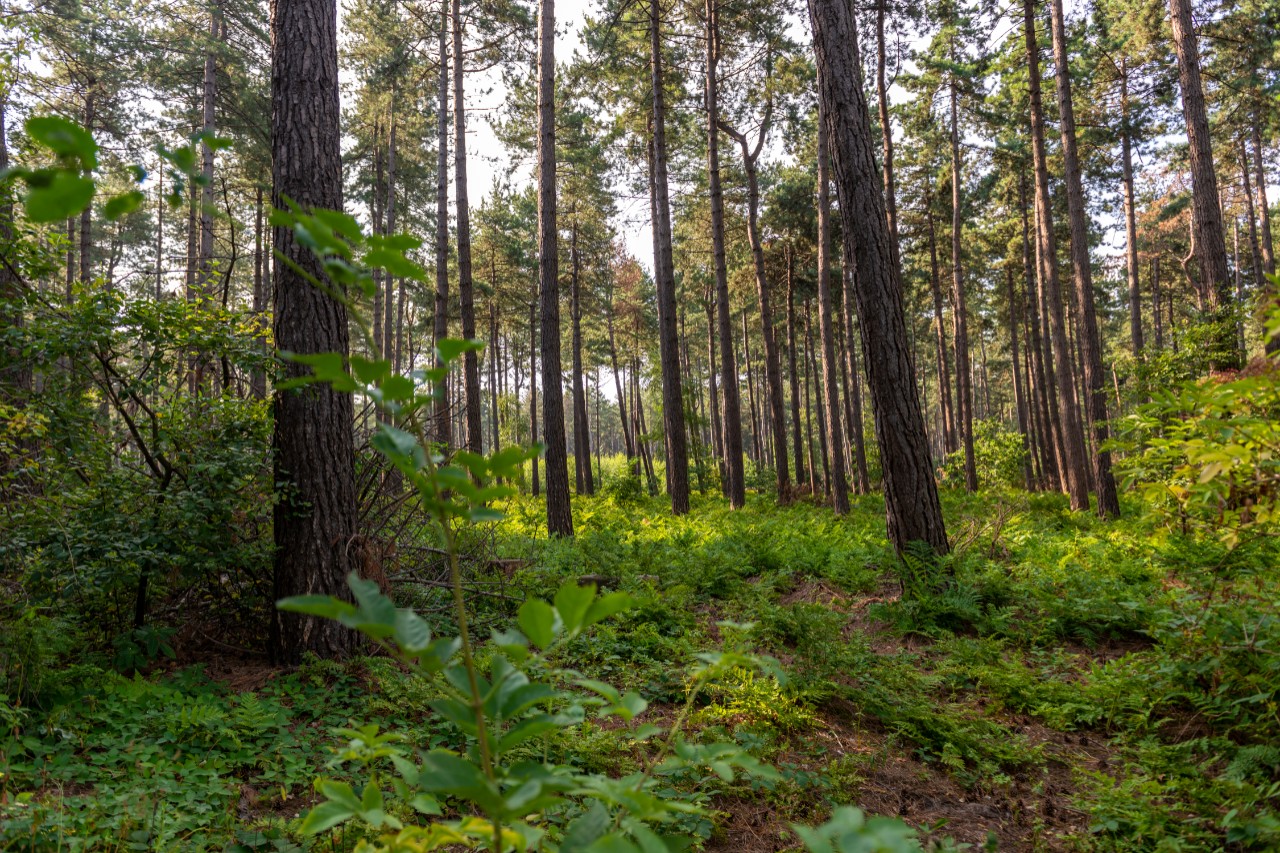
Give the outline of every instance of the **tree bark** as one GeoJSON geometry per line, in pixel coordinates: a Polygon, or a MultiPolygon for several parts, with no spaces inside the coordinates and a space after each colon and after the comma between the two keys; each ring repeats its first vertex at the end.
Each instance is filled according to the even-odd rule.
{"type": "Polygon", "coordinates": [[[209,139],[216,133],[215,109],[217,90],[217,68],[215,46],[219,38],[221,14],[221,3],[215,0],[210,11],[210,29],[209,42],[206,47],[202,89],[202,175],[197,286],[202,296],[211,297],[214,281],[213,258],[214,241],[213,218],[213,179],[215,154],[209,139]]]}
{"type": "MultiPolygon", "coordinates": [[[[823,384],[828,453],[830,460],[830,487],[835,515],[843,515],[849,511],[849,490],[844,463],[844,445],[841,424],[830,277],[831,273],[830,207],[827,141],[819,102],[819,124],[817,146],[818,264],[819,330],[821,339],[823,384]]],[[[891,197],[892,177],[886,166],[886,196],[891,197]]],[[[883,37],[883,5],[880,14],[880,32],[883,37]]],[[[889,226],[891,240],[897,223],[889,226]]],[[[883,61],[881,67],[881,82],[883,82],[883,61]]],[[[891,149],[885,155],[891,158],[891,149]]]]}
{"type": "Polygon", "coordinates": [[[803,445],[801,431],[800,404],[797,365],[795,294],[796,284],[793,272],[793,262],[790,246],[787,246],[787,292],[786,323],[788,347],[789,386],[791,402],[792,428],[792,440],[797,483],[801,481],[804,475],[804,462],[802,454],[803,445]]]}
{"type": "Polygon", "coordinates": [[[539,199],[538,250],[543,386],[543,415],[546,450],[546,498],[548,534],[554,536],[573,537],[573,528],[568,477],[561,362],[556,181],[557,168],[555,142],[554,0],[540,0],[538,114],[538,193],[539,199]]]}
{"type": "Polygon", "coordinates": [[[930,279],[936,341],[940,412],[943,425],[943,448],[948,455],[958,448],[958,432],[956,424],[956,414],[952,398],[949,349],[946,337],[940,267],[938,257],[932,190],[929,175],[925,174],[925,197],[924,201],[930,258],[930,279]]]}
{"type": "Polygon", "coordinates": [[[722,124],[722,128],[737,140],[742,151],[748,194],[747,230],[752,255],[760,313],[767,399],[772,441],[776,483],[779,501],[785,502],[789,499],[790,479],[786,443],[786,427],[779,354],[773,328],[774,322],[765,270],[762,239],[759,226],[759,190],[757,162],[768,133],[770,109],[766,108],[764,120],[754,149],[750,148],[744,135],[722,124]]]}
{"type": "Polygon", "coordinates": [[[1063,450],[1060,467],[1072,509],[1079,511],[1089,508],[1088,484],[1085,469],[1086,459],[1081,422],[1074,391],[1071,350],[1068,343],[1066,323],[1060,294],[1045,142],[1044,120],[1040,86],[1039,53],[1035,30],[1035,0],[1024,0],[1024,31],[1028,64],[1033,159],[1035,174],[1035,207],[1037,215],[1039,274],[1051,340],[1059,401],[1060,437],[1063,450]]]}
{"type": "Polygon", "coordinates": [[[1140,358],[1144,347],[1136,220],[1136,206],[1132,157],[1132,129],[1131,125],[1128,86],[1128,73],[1125,60],[1122,56],[1120,61],[1121,107],[1122,178],[1126,241],[1126,267],[1129,295],[1131,349],[1135,358],[1140,358]]]}
{"type": "MultiPolygon", "coordinates": [[[[1171,27],[1178,62],[1183,111],[1187,132],[1192,183],[1192,209],[1193,249],[1211,312],[1218,314],[1228,309],[1231,301],[1231,282],[1209,126],[1199,65],[1200,60],[1190,0],[1169,0],[1171,27]]],[[[1240,361],[1233,334],[1227,329],[1216,343],[1218,351],[1211,354],[1211,363],[1218,368],[1237,366],[1240,361]]]]}
{"type": "Polygon", "coordinates": [[[652,144],[653,234],[661,368],[667,480],[673,514],[687,514],[689,507],[688,460],[680,370],[668,180],[668,162],[666,130],[665,79],[663,68],[660,0],[649,0],[650,28],[652,112],[652,144]]]}
{"type": "Polygon", "coordinates": [[[964,454],[965,487],[968,492],[975,492],[978,487],[973,435],[973,406],[972,377],[967,326],[967,309],[963,275],[962,232],[963,223],[961,163],[958,122],[958,95],[956,83],[953,78],[949,87],[952,200],[951,258],[952,268],[953,333],[956,359],[957,421],[960,441],[964,454]]]}
{"type": "Polygon", "coordinates": [[[1254,160],[1258,209],[1261,221],[1260,238],[1264,271],[1268,275],[1275,275],[1276,269],[1272,236],[1263,147],[1261,139],[1261,129],[1262,117],[1255,108],[1252,124],[1252,140],[1254,152],[1254,160]]]}
{"type": "Polygon", "coordinates": [[[594,481],[591,464],[590,430],[584,385],[584,372],[582,354],[580,271],[580,258],[577,247],[578,227],[575,207],[571,229],[571,268],[572,376],[571,380],[574,421],[573,432],[576,486],[578,494],[594,495],[594,481]]]}
{"type": "MultiPolygon", "coordinates": [[[[475,338],[476,332],[468,189],[466,131],[466,114],[464,94],[464,73],[465,59],[463,51],[461,0],[452,0],[453,27],[452,32],[454,120],[455,202],[457,225],[457,243],[460,314],[463,338],[470,340],[475,338]]],[[[466,448],[475,453],[482,452],[483,442],[481,418],[481,400],[478,352],[470,350],[463,354],[463,373],[465,396],[466,448]]]]}
{"type": "Polygon", "coordinates": [[[894,168],[894,152],[886,75],[887,57],[885,30],[885,17],[889,0],[878,0],[876,7],[877,60],[876,77],[878,108],[882,139],[882,169],[887,221],[892,248],[896,258],[900,251],[894,168]]]}
{"type": "Polygon", "coordinates": [[[1062,0],[1050,0],[1051,22],[1069,223],[1070,244],[1078,328],[1077,338],[1083,369],[1081,373],[1085,414],[1092,437],[1092,476],[1099,517],[1106,519],[1118,518],[1120,511],[1117,489],[1111,466],[1111,454],[1105,447],[1109,437],[1106,378],[1102,362],[1102,349],[1096,311],[1088,237],[1088,214],[1086,208],[1077,145],[1074,111],[1062,0]]]}
{"type": "Polygon", "coordinates": [[[855,263],[852,249],[847,242],[843,245],[842,286],[843,317],[846,330],[846,351],[849,376],[849,389],[852,445],[855,477],[855,489],[860,495],[871,492],[865,446],[863,405],[857,356],[861,335],[854,322],[855,263]]]}
{"type": "MultiPolygon", "coordinates": [[[[345,577],[352,565],[348,554],[357,531],[354,479],[353,397],[326,386],[314,385],[275,393],[274,475],[281,497],[274,510],[274,598],[303,594],[346,595],[345,577]]],[[[335,0],[274,0],[272,7],[272,205],[283,209],[285,196],[307,209],[342,209],[341,128],[337,50],[337,17],[335,0]]],[[[304,354],[337,352],[346,357],[349,340],[345,306],[308,282],[302,273],[323,278],[322,264],[286,227],[275,227],[273,233],[274,250],[287,262],[273,264],[275,339],[278,350],[304,354]]],[[[296,665],[307,651],[326,658],[346,655],[353,647],[354,633],[337,622],[275,611],[271,622],[270,645],[274,662],[296,665]]],[[[296,362],[285,362],[285,376],[296,377],[310,372],[296,362]]]]}
{"type": "MultiPolygon", "coordinates": [[[[448,135],[449,58],[447,44],[449,0],[441,0],[438,38],[437,155],[436,236],[435,245],[436,267],[436,285],[433,330],[436,343],[448,337],[448,301],[449,297],[448,264],[448,135]]],[[[436,395],[435,410],[435,440],[448,447],[452,444],[452,426],[450,414],[449,379],[447,375],[441,382],[441,391],[436,395]]]]}
{"type": "Polygon", "coordinates": [[[708,151],[708,175],[715,287],[716,321],[719,334],[721,386],[723,397],[723,454],[725,473],[724,491],[733,509],[741,508],[745,503],[745,481],[738,369],[733,344],[733,329],[730,310],[725,249],[723,201],[719,159],[719,116],[718,73],[719,51],[718,11],[716,0],[706,0],[706,88],[708,151]]]}
{"type": "Polygon", "coordinates": [[[905,325],[901,276],[888,235],[882,187],[876,167],[868,109],[863,93],[855,23],[850,5],[832,0],[809,0],[820,93],[830,143],[844,236],[853,244],[857,273],[857,302],[883,472],[888,535],[900,555],[918,541],[939,555],[949,550],[922,414],[916,395],[916,383],[905,325]]]}

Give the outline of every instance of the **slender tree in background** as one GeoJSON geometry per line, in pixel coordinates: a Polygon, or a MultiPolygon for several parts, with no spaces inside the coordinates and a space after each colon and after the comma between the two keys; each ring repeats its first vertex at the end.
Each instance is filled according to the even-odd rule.
{"type": "Polygon", "coordinates": [[[1141,357],[1144,344],[1143,335],[1136,212],[1133,160],[1133,140],[1129,92],[1129,71],[1125,57],[1121,57],[1118,71],[1120,79],[1121,135],[1121,158],[1126,245],[1126,275],[1128,286],[1130,313],[1130,337],[1132,351],[1135,357],[1141,357]]]}
{"type": "Polygon", "coordinates": [[[901,272],[890,244],[880,175],[875,159],[873,138],[857,52],[857,30],[851,6],[839,0],[808,0],[818,72],[818,87],[830,142],[844,237],[852,243],[857,265],[857,304],[882,466],[889,537],[900,554],[918,541],[940,555],[949,549],[922,413],[916,395],[916,383],[904,318],[901,272]]]}
{"type": "Polygon", "coordinates": [[[720,353],[720,385],[723,395],[723,440],[726,477],[722,487],[733,508],[741,508],[745,503],[745,483],[738,371],[733,342],[734,338],[729,298],[724,229],[724,212],[719,159],[719,104],[718,83],[719,39],[717,0],[706,0],[706,70],[705,74],[708,148],[707,162],[715,292],[716,319],[720,353]]]}
{"type": "Polygon", "coordinates": [[[1035,0],[1024,0],[1024,36],[1028,69],[1028,94],[1030,109],[1035,184],[1038,272],[1042,302],[1046,311],[1058,397],[1058,414],[1063,452],[1061,468],[1062,480],[1073,510],[1083,510],[1089,507],[1088,483],[1085,469],[1086,457],[1081,423],[1074,390],[1071,350],[1068,341],[1067,325],[1060,295],[1055,231],[1053,223],[1045,140],[1043,105],[1041,97],[1039,48],[1036,33],[1035,0]]]}
{"type": "Polygon", "coordinates": [[[659,346],[662,372],[662,388],[667,480],[673,514],[685,514],[689,508],[688,464],[677,324],[668,181],[668,160],[666,130],[666,114],[661,29],[661,11],[659,0],[649,0],[650,65],[652,96],[651,184],[652,198],[655,283],[657,290],[659,346]]]}
{"type": "Polygon", "coordinates": [[[830,460],[830,488],[835,514],[842,515],[849,511],[849,494],[844,461],[844,448],[841,424],[831,287],[831,259],[829,178],[828,155],[821,103],[819,100],[817,139],[817,194],[818,254],[817,263],[820,333],[822,352],[823,398],[825,407],[828,453],[830,460]]]}
{"type": "MultiPolygon", "coordinates": [[[[435,260],[436,286],[434,316],[434,336],[436,341],[448,338],[449,283],[448,276],[448,138],[449,56],[448,52],[449,0],[440,0],[440,16],[438,33],[437,152],[437,176],[435,260]]],[[[449,381],[446,377],[436,398],[434,426],[436,440],[447,446],[452,444],[452,427],[450,413],[449,381]]]]}
{"type": "MultiPolygon", "coordinates": [[[[952,203],[951,253],[952,273],[953,335],[955,344],[957,396],[957,423],[960,441],[964,454],[965,487],[968,492],[975,492],[978,487],[973,430],[973,395],[968,333],[968,317],[964,277],[964,266],[962,244],[963,214],[963,182],[959,127],[958,92],[955,68],[950,71],[948,90],[950,117],[950,136],[952,203]]],[[[955,64],[954,43],[953,39],[951,60],[955,64]]]]}
{"type": "Polygon", "coordinates": [[[554,0],[539,0],[538,150],[538,271],[540,302],[543,393],[543,417],[545,441],[547,526],[549,534],[555,536],[573,536],[573,528],[568,473],[561,363],[556,180],[555,117],[554,0]]]}
{"type": "MultiPolygon", "coordinates": [[[[475,338],[476,333],[467,168],[466,113],[464,94],[464,82],[463,23],[460,0],[452,0],[452,46],[453,68],[455,185],[457,228],[457,247],[460,314],[463,338],[470,340],[475,338]]],[[[465,397],[466,449],[479,454],[483,448],[478,353],[470,349],[463,356],[465,397]]]]}
{"type": "MultiPolygon", "coordinates": [[[[353,405],[351,395],[320,384],[274,394],[274,473],[280,496],[274,511],[274,599],[301,594],[345,595],[350,553],[357,527],[354,479],[353,405]]],[[[272,4],[271,143],[273,171],[272,205],[283,209],[290,202],[309,208],[342,209],[342,175],[337,44],[337,12],[334,0],[276,0],[272,4]]],[[[324,279],[321,261],[295,239],[292,229],[276,226],[273,235],[274,250],[281,261],[273,265],[275,342],[279,350],[303,354],[349,351],[347,317],[344,305],[307,281],[307,275],[324,279]]],[[[270,637],[272,657],[278,663],[298,664],[307,651],[327,658],[345,655],[352,647],[354,633],[333,621],[273,610],[270,637]]],[[[285,376],[294,378],[308,372],[297,362],[285,362],[285,376]]]]}
{"type": "Polygon", "coordinates": [[[1117,490],[1111,467],[1111,454],[1106,448],[1109,435],[1106,389],[1093,286],[1092,266],[1089,248],[1089,228],[1077,145],[1070,68],[1062,0],[1050,0],[1051,23],[1069,223],[1070,250],[1075,288],[1075,304],[1078,323],[1077,340],[1082,356],[1085,414],[1093,436],[1092,450],[1093,480],[1100,517],[1117,518],[1120,512],[1117,490]]]}
{"type": "MultiPolygon", "coordinates": [[[[1217,178],[1201,76],[1200,59],[1190,0],[1169,0],[1171,26],[1178,62],[1181,97],[1188,141],[1192,188],[1192,216],[1193,252],[1198,278],[1196,282],[1216,320],[1222,320],[1221,313],[1229,308],[1232,297],[1232,280],[1228,263],[1217,178]]],[[[1225,322],[1210,361],[1219,368],[1238,365],[1241,355],[1237,350],[1234,332],[1225,322]]]]}

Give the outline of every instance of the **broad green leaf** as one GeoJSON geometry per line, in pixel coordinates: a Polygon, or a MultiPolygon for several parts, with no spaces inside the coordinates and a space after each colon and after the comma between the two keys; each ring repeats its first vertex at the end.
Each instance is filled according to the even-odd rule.
{"type": "Polygon", "coordinates": [[[369,359],[359,355],[352,355],[350,359],[352,373],[364,384],[373,385],[389,376],[391,371],[391,362],[385,359],[375,360],[369,359]]]}
{"type": "Polygon", "coordinates": [[[78,124],[57,116],[36,116],[28,119],[24,124],[28,136],[61,157],[78,160],[83,168],[90,171],[96,169],[98,146],[90,133],[78,124]]]}
{"type": "Polygon", "coordinates": [[[57,170],[50,173],[47,182],[42,185],[33,185],[29,182],[30,188],[25,201],[26,216],[32,221],[38,223],[60,222],[84,210],[91,202],[95,189],[93,180],[65,170],[57,170]]]}
{"type": "Polygon", "coordinates": [[[301,613],[331,619],[336,619],[342,615],[355,613],[356,609],[353,605],[332,596],[320,595],[304,595],[285,598],[277,602],[277,608],[284,611],[301,613]]]}
{"type": "Polygon", "coordinates": [[[633,606],[634,600],[628,593],[616,592],[604,596],[591,603],[586,613],[583,623],[584,627],[592,625],[633,606]]]}
{"type": "Polygon", "coordinates": [[[596,595],[596,588],[592,586],[580,586],[576,582],[570,581],[561,586],[554,599],[556,609],[566,632],[572,634],[585,627],[585,617],[596,595]]]}
{"type": "Polygon", "coordinates": [[[431,641],[431,633],[428,624],[412,610],[406,609],[396,610],[394,626],[394,638],[402,650],[408,654],[415,655],[427,649],[431,641]]]}
{"type": "Polygon", "coordinates": [[[331,828],[345,821],[355,815],[356,811],[341,803],[333,801],[328,801],[318,805],[307,814],[299,829],[300,833],[307,836],[315,835],[331,828]]]}
{"type": "Polygon", "coordinates": [[[552,607],[539,599],[528,599],[518,610],[518,622],[521,629],[533,644],[544,649],[551,645],[554,638],[556,615],[552,607]]]}
{"type": "Polygon", "coordinates": [[[466,352],[483,350],[484,344],[481,340],[454,339],[447,338],[438,341],[435,348],[438,357],[444,364],[450,364],[466,352]]]}
{"type": "Polygon", "coordinates": [[[103,207],[104,217],[109,221],[114,221],[134,211],[141,205],[145,198],[142,192],[134,190],[113,197],[107,201],[103,207]]]}

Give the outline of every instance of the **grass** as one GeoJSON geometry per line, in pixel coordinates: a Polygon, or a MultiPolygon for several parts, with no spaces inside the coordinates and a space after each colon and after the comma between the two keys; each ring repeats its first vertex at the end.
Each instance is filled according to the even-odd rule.
{"type": "MultiPolygon", "coordinates": [[[[1280,845],[1280,696],[1280,587],[1274,573],[1278,547],[1263,539],[1233,548],[1168,532],[1130,500],[1119,523],[1071,513],[1057,496],[947,494],[944,504],[956,548],[945,583],[897,562],[885,543],[882,501],[876,496],[859,497],[845,520],[809,503],[780,508],[756,495],[737,513],[713,497],[695,497],[690,515],[674,519],[664,501],[616,487],[603,497],[575,499],[576,540],[548,541],[535,500],[515,500],[497,534],[501,555],[526,561],[511,581],[518,597],[550,595],[565,579],[596,574],[636,597],[637,606],[576,641],[572,662],[583,674],[643,693],[656,720],[675,713],[696,653],[741,643],[781,661],[782,678],[741,673],[706,690],[690,720],[697,737],[733,740],[782,771],[776,782],[673,777],[669,783],[708,804],[715,818],[690,827],[710,850],[798,850],[789,822],[817,823],[841,803],[904,817],[934,837],[1009,850],[1267,850],[1280,845]]],[[[356,721],[397,729],[423,747],[454,744],[457,734],[429,710],[431,686],[407,683],[382,659],[323,664],[224,683],[191,666],[129,679],[70,656],[65,651],[42,664],[40,705],[0,704],[0,847],[31,850],[343,850],[355,840],[338,835],[307,843],[293,832],[336,745],[329,729],[356,721]]],[[[642,766],[649,747],[595,724],[585,724],[569,738],[541,745],[543,752],[603,773],[624,774],[642,766]]]]}

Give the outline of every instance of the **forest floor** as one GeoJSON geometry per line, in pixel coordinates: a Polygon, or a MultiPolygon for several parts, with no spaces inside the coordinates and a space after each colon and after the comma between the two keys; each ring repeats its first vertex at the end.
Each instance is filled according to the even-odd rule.
{"type": "MultiPolygon", "coordinates": [[[[782,509],[759,496],[735,514],[714,498],[698,498],[689,517],[672,518],[661,500],[617,495],[575,500],[576,540],[548,541],[540,532],[540,505],[515,500],[495,536],[509,597],[549,596],[563,580],[590,576],[635,596],[636,606],[574,642],[573,665],[585,675],[642,693],[651,702],[645,720],[669,720],[684,701],[694,654],[735,645],[777,658],[785,681],[743,671],[703,692],[689,721],[689,738],[736,742],[781,771],[779,780],[681,776],[670,783],[707,809],[685,827],[711,850],[744,852],[800,850],[791,823],[820,824],[841,803],[907,820],[933,841],[1012,851],[1277,849],[1280,844],[1280,717],[1280,596],[1275,543],[1262,539],[1229,549],[1214,540],[1172,533],[1130,501],[1119,523],[1070,513],[1058,495],[945,496],[954,549],[942,584],[912,559],[899,564],[885,545],[882,500],[864,496],[845,520],[804,502],[782,509]]],[[[59,671],[74,698],[27,710],[1,705],[0,847],[21,850],[350,850],[356,833],[325,835],[318,844],[296,836],[297,817],[313,802],[315,776],[343,772],[326,765],[338,740],[330,730],[356,721],[396,729],[422,748],[451,743],[457,734],[429,710],[434,685],[404,678],[388,659],[373,657],[279,671],[204,631],[176,635],[177,657],[130,678],[76,662],[59,671]]],[[[540,745],[543,755],[615,776],[640,768],[650,748],[614,725],[590,722],[540,745]]],[[[431,611],[436,591],[394,586],[404,603],[431,611]]],[[[507,598],[481,601],[478,615],[503,623],[507,598]]]]}

